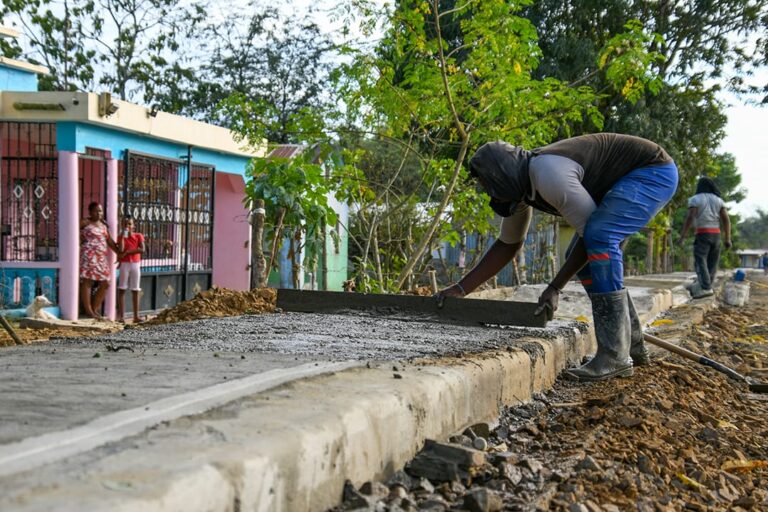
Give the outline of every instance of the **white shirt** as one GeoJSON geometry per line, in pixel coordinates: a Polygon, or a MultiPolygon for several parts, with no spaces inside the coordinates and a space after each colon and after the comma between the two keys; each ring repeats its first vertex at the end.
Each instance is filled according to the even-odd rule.
{"type": "Polygon", "coordinates": [[[715,194],[705,193],[693,195],[688,201],[688,208],[697,208],[697,214],[694,220],[695,228],[720,228],[720,220],[719,215],[720,211],[725,205],[724,201],[715,194]]]}

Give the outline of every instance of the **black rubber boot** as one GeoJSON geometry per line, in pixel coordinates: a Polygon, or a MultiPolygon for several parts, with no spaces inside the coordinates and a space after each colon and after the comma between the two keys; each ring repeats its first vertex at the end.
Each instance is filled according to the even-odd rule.
{"type": "Polygon", "coordinates": [[[633,366],[644,366],[650,364],[650,358],[648,349],[645,344],[643,334],[642,326],[630,294],[627,292],[628,309],[630,320],[631,338],[630,351],[630,355],[633,362],[633,366]]]}
{"type": "Polygon", "coordinates": [[[622,289],[614,292],[590,294],[592,305],[596,339],[598,347],[596,355],[587,363],[578,368],[570,369],[565,372],[566,377],[581,381],[600,381],[615,377],[628,377],[633,375],[633,369],[632,360],[630,356],[631,332],[627,289],[622,289]]]}

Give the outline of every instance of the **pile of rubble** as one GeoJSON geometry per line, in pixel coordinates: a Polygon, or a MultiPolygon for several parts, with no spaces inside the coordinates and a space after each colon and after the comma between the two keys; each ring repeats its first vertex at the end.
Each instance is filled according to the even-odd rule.
{"type": "MultiPolygon", "coordinates": [[[[495,430],[479,424],[443,444],[431,442],[403,469],[385,483],[366,483],[359,489],[348,486],[340,510],[366,509],[387,511],[446,510],[494,511],[499,510],[559,510],[568,512],[714,510],[768,510],[768,396],[748,393],[747,386],[703,366],[668,355],[647,367],[636,369],[635,377],[588,385],[562,381],[551,391],[526,404],[503,411],[495,430]]],[[[715,356],[756,377],[768,362],[764,319],[768,313],[768,293],[757,294],[745,309],[721,308],[707,314],[706,322],[691,329],[685,337],[689,348],[715,356]]]]}
{"type": "Polygon", "coordinates": [[[163,311],[156,317],[143,324],[162,324],[201,319],[201,318],[233,316],[274,312],[277,294],[274,288],[263,288],[246,291],[237,291],[225,288],[214,287],[208,290],[200,292],[193,298],[163,311]]]}

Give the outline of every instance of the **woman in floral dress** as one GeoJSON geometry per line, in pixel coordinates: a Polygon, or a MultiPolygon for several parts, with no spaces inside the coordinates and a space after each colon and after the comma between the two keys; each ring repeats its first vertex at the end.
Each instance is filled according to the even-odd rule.
{"type": "Polygon", "coordinates": [[[91,202],[88,207],[89,217],[81,221],[81,233],[80,269],[81,287],[80,292],[86,314],[91,317],[99,320],[103,319],[99,313],[111,278],[111,271],[107,257],[108,249],[112,249],[115,253],[119,252],[117,245],[110,236],[106,225],[103,221],[103,206],[97,202],[91,202]],[[92,299],[92,288],[95,283],[98,287],[92,299]]]}

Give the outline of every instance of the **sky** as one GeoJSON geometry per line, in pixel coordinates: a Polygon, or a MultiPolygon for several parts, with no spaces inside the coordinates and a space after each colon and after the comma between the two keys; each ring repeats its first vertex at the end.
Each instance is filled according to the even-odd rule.
{"type": "Polygon", "coordinates": [[[768,107],[745,106],[736,100],[731,100],[732,106],[726,109],[728,120],[725,139],[721,145],[721,149],[734,155],[736,159],[736,163],[742,177],[742,186],[746,189],[747,195],[746,199],[737,205],[728,205],[731,211],[746,217],[754,215],[758,207],[768,210],[768,107]]]}

